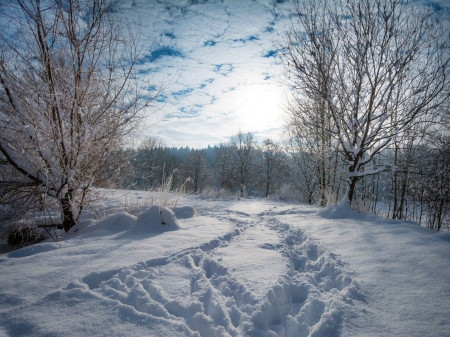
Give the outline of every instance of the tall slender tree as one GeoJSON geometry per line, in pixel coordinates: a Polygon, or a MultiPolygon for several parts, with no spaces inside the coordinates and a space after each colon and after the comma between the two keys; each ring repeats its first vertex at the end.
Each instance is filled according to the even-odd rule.
{"type": "Polygon", "coordinates": [[[232,169],[232,179],[237,186],[239,186],[241,196],[245,195],[247,186],[251,183],[254,176],[253,168],[255,164],[254,160],[256,156],[256,151],[255,142],[251,133],[244,134],[241,130],[234,136],[230,138],[230,150],[232,169]]]}
{"type": "Polygon", "coordinates": [[[274,191],[276,187],[280,187],[283,176],[284,178],[288,173],[287,164],[287,160],[285,154],[282,150],[282,147],[272,140],[273,139],[268,138],[263,141],[263,142],[260,148],[262,156],[261,167],[261,172],[263,176],[263,180],[264,192],[266,198],[274,191]]]}
{"type": "Polygon", "coordinates": [[[215,158],[216,174],[220,189],[228,189],[232,187],[231,178],[231,166],[230,149],[227,144],[223,143],[216,147],[214,151],[215,158]]]}

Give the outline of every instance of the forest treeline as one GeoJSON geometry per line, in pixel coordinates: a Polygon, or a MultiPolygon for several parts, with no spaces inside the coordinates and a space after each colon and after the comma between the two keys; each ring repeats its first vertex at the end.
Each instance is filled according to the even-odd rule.
{"type": "MultiPolygon", "coordinates": [[[[171,191],[208,196],[247,196],[275,198],[325,206],[340,202],[346,191],[346,161],[338,151],[328,153],[323,157],[318,149],[304,147],[305,143],[297,144],[290,139],[280,144],[268,138],[259,144],[250,133],[237,132],[227,143],[201,149],[167,147],[160,139],[149,137],[137,149],[117,149],[111,153],[102,178],[97,186],[144,190],[157,190],[170,179],[171,191]]],[[[368,175],[357,182],[353,206],[361,210],[394,219],[409,220],[438,231],[450,228],[448,214],[450,207],[450,138],[429,133],[419,138],[415,132],[407,142],[395,143],[375,157],[375,164],[384,165],[392,163],[380,174],[368,175]]]]}

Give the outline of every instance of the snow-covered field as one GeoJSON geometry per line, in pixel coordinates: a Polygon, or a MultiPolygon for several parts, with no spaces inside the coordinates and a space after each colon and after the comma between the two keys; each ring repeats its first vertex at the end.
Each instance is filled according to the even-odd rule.
{"type": "Polygon", "coordinates": [[[9,336],[360,336],[450,336],[450,233],[436,233],[411,223],[387,220],[336,207],[323,210],[312,206],[256,199],[226,200],[206,200],[199,197],[180,196],[174,212],[164,208],[161,215],[158,207],[147,209],[141,205],[152,198],[147,192],[125,192],[115,191],[96,204],[95,219],[89,215],[59,242],[45,242],[0,256],[0,335],[9,336]],[[142,213],[126,209],[135,215],[124,212],[124,204],[140,206],[142,213]]]}

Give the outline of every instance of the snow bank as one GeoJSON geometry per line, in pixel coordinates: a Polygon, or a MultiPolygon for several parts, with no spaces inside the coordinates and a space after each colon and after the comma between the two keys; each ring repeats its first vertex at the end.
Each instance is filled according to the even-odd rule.
{"type": "Polygon", "coordinates": [[[140,214],[137,219],[135,224],[127,232],[127,234],[135,234],[156,233],[160,233],[170,231],[175,231],[181,229],[181,227],[174,212],[171,209],[154,205],[147,210],[140,214]]]}
{"type": "Polygon", "coordinates": [[[177,219],[186,219],[194,217],[195,213],[195,209],[193,207],[189,206],[178,206],[174,208],[174,212],[176,216],[177,219]]]}
{"type": "Polygon", "coordinates": [[[136,217],[126,212],[118,212],[120,213],[113,214],[97,222],[93,219],[89,219],[81,221],[70,230],[64,237],[66,239],[72,238],[77,236],[84,235],[90,233],[90,236],[101,236],[112,235],[120,233],[125,231],[135,225],[136,221],[136,217]]]}
{"type": "Polygon", "coordinates": [[[317,215],[327,219],[340,219],[353,218],[364,217],[366,214],[360,214],[356,209],[352,208],[349,202],[344,200],[339,203],[324,208],[316,213],[317,215]]]}
{"type": "Polygon", "coordinates": [[[319,216],[326,219],[353,219],[369,221],[375,221],[378,219],[385,219],[376,215],[370,214],[363,212],[351,207],[350,203],[346,202],[340,202],[342,203],[332,205],[324,208],[315,214],[319,216]]]}
{"type": "Polygon", "coordinates": [[[181,228],[177,218],[176,213],[183,219],[193,218],[194,212],[193,207],[185,206],[176,208],[175,212],[167,208],[157,206],[153,206],[142,212],[138,217],[125,212],[121,212],[110,215],[98,222],[92,219],[82,220],[68,232],[64,238],[68,239],[83,235],[83,237],[95,237],[113,235],[122,233],[121,238],[131,234],[160,233],[168,231],[174,231],[181,228]]]}

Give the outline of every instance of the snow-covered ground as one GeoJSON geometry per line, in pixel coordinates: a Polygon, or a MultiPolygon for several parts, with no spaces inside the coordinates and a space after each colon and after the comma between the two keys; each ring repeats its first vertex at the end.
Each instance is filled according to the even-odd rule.
{"type": "Polygon", "coordinates": [[[0,256],[0,335],[11,336],[389,336],[450,336],[450,233],[436,233],[411,223],[387,220],[336,207],[323,210],[312,206],[256,199],[226,200],[206,200],[199,197],[180,197],[174,210],[144,207],[145,201],[153,198],[146,192],[121,192],[115,191],[95,205],[95,219],[89,215],[59,242],[45,242],[0,256]]]}

